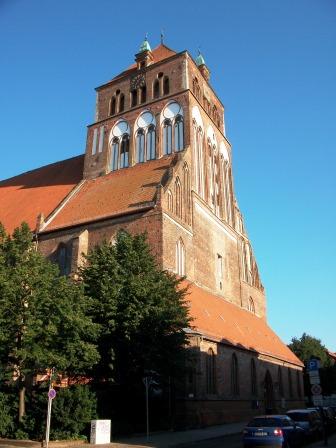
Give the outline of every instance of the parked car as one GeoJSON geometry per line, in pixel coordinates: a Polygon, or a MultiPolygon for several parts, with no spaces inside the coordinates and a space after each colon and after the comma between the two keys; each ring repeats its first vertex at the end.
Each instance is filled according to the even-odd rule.
{"type": "Polygon", "coordinates": [[[323,424],[321,418],[319,414],[316,410],[308,409],[297,409],[293,410],[287,411],[287,415],[299,425],[304,431],[306,439],[316,439],[322,435],[323,431],[323,424]]]}
{"type": "Polygon", "coordinates": [[[304,440],[304,430],[295,423],[291,418],[286,415],[268,415],[264,416],[259,416],[252,419],[248,424],[243,431],[243,444],[245,448],[266,446],[287,448],[295,446],[300,446],[304,440]]]}
{"type": "Polygon", "coordinates": [[[322,425],[325,424],[327,433],[330,434],[335,430],[336,426],[335,416],[331,407],[316,407],[314,408],[309,408],[309,409],[317,411],[321,417],[322,425]]]}

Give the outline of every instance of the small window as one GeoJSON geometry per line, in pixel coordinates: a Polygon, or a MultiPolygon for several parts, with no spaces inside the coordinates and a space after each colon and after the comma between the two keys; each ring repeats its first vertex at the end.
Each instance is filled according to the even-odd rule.
{"type": "Polygon", "coordinates": [[[116,137],[115,137],[112,142],[111,159],[111,171],[117,170],[118,169],[119,151],[119,139],[116,137]]]}
{"type": "Polygon", "coordinates": [[[124,168],[128,167],[129,163],[129,136],[128,134],[124,134],[122,138],[121,144],[120,159],[120,168],[124,168]]]}
{"type": "Polygon", "coordinates": [[[170,190],[168,190],[167,195],[167,200],[168,210],[172,212],[173,210],[173,199],[172,194],[170,190]]]}
{"type": "Polygon", "coordinates": [[[169,78],[167,77],[165,77],[163,81],[163,93],[164,95],[168,95],[169,93],[169,78]]]}
{"type": "Polygon", "coordinates": [[[139,129],[136,136],[136,151],[137,163],[141,163],[145,161],[145,154],[144,150],[145,146],[145,136],[144,131],[143,129],[139,129]]]}
{"type": "Polygon", "coordinates": [[[146,138],[146,159],[148,160],[152,160],[156,158],[156,137],[155,126],[151,124],[148,128],[146,138]]]}
{"type": "Polygon", "coordinates": [[[131,107],[135,107],[137,104],[137,90],[135,89],[131,91],[131,107]]]}
{"type": "Polygon", "coordinates": [[[116,112],[116,98],[114,95],[111,100],[111,102],[110,115],[114,115],[116,112]]]}
{"type": "Polygon", "coordinates": [[[183,150],[184,144],[183,125],[183,119],[181,115],[177,115],[175,119],[174,126],[174,141],[175,151],[179,151],[183,150]]]}
{"type": "Polygon", "coordinates": [[[69,275],[71,272],[72,250],[72,245],[70,242],[66,244],[64,243],[60,243],[57,250],[57,263],[59,267],[60,275],[65,276],[69,275]]]}
{"type": "Polygon", "coordinates": [[[124,94],[122,94],[120,95],[119,104],[119,112],[120,112],[124,111],[125,105],[125,99],[124,94]]]}
{"type": "Polygon", "coordinates": [[[159,98],[160,94],[160,83],[158,79],[157,78],[154,82],[153,89],[153,97],[156,98],[154,99],[159,98]]]}
{"type": "Polygon", "coordinates": [[[215,355],[214,351],[210,348],[207,353],[206,362],[206,390],[207,394],[215,394],[216,392],[216,362],[215,355]]]}
{"type": "Polygon", "coordinates": [[[183,242],[181,238],[177,241],[176,246],[176,273],[180,276],[184,276],[185,274],[185,250],[183,242]]]}
{"type": "Polygon", "coordinates": [[[146,97],[147,93],[146,91],[146,87],[145,85],[141,87],[140,98],[141,103],[145,103],[146,101],[146,97]]]}
{"type": "Polygon", "coordinates": [[[238,362],[236,354],[232,354],[231,365],[231,391],[232,395],[237,396],[239,395],[239,379],[238,362]]]}
{"type": "Polygon", "coordinates": [[[163,153],[164,155],[171,154],[172,152],[172,127],[171,122],[168,118],[164,121],[163,128],[163,153]]]}

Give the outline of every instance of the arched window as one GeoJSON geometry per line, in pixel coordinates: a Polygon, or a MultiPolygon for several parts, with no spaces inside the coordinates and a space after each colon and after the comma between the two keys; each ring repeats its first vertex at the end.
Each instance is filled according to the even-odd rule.
{"type": "Polygon", "coordinates": [[[190,207],[191,203],[190,194],[190,178],[189,169],[187,164],[186,162],[183,168],[183,182],[184,202],[184,206],[185,204],[184,211],[184,218],[187,223],[191,222],[190,221],[190,207]]]}
{"type": "Polygon", "coordinates": [[[293,390],[292,379],[291,370],[292,369],[288,368],[288,383],[289,397],[293,398],[293,390]]]}
{"type": "Polygon", "coordinates": [[[199,195],[204,199],[204,169],[203,146],[203,131],[201,127],[197,125],[195,121],[193,126],[194,132],[194,138],[195,160],[195,178],[196,190],[199,195]]]}
{"type": "Polygon", "coordinates": [[[173,198],[172,194],[170,190],[168,190],[167,195],[167,202],[168,210],[172,212],[173,212],[173,198]]]}
{"type": "Polygon", "coordinates": [[[114,115],[116,112],[116,98],[114,95],[111,100],[110,107],[110,115],[114,115]]]}
{"type": "Polygon", "coordinates": [[[141,87],[140,94],[140,102],[142,103],[146,102],[146,96],[147,92],[146,89],[146,85],[145,85],[141,87]]]}
{"type": "Polygon", "coordinates": [[[256,367],[254,359],[251,359],[251,394],[253,395],[257,395],[257,378],[256,367]]]}
{"type": "Polygon", "coordinates": [[[131,107],[135,107],[137,104],[137,90],[135,89],[131,91],[131,107]]]}
{"type": "Polygon", "coordinates": [[[255,314],[255,307],[254,302],[252,298],[253,297],[249,297],[248,304],[248,311],[249,311],[255,314]]]}
{"type": "Polygon", "coordinates": [[[193,80],[193,92],[197,98],[198,99],[200,100],[201,98],[201,91],[198,80],[199,79],[195,78],[193,80]]]}
{"type": "Polygon", "coordinates": [[[184,276],[185,274],[185,251],[183,242],[181,238],[177,241],[176,246],[176,273],[180,276],[184,276]]]}
{"type": "Polygon", "coordinates": [[[154,99],[159,98],[160,94],[160,83],[159,79],[155,79],[153,86],[153,97],[154,99]]]}
{"type": "Polygon", "coordinates": [[[145,161],[145,134],[143,129],[141,128],[137,131],[136,138],[136,157],[137,163],[141,163],[145,161]]]}
{"type": "Polygon", "coordinates": [[[235,396],[239,396],[239,379],[238,362],[236,354],[233,354],[231,360],[231,394],[235,396]]]}
{"type": "Polygon", "coordinates": [[[179,151],[183,150],[184,146],[183,124],[183,119],[181,115],[177,115],[174,122],[174,137],[175,151],[179,151]]]}
{"type": "Polygon", "coordinates": [[[164,95],[168,95],[169,93],[169,79],[168,77],[164,77],[163,82],[163,93],[164,95]]]}
{"type": "Polygon", "coordinates": [[[210,348],[208,349],[206,360],[206,393],[209,394],[215,394],[216,392],[216,363],[214,351],[210,348]]]}
{"type": "Polygon", "coordinates": [[[57,263],[59,267],[60,275],[65,276],[69,275],[71,272],[72,247],[73,246],[69,243],[65,244],[66,243],[60,243],[57,249],[57,263]]]}
{"type": "Polygon", "coordinates": [[[297,369],[296,375],[297,375],[297,395],[300,399],[302,397],[301,380],[300,373],[297,369]]]}
{"type": "Polygon", "coordinates": [[[284,397],[284,390],[283,385],[282,370],[280,366],[278,368],[278,388],[280,397],[284,397]]]}
{"type": "Polygon", "coordinates": [[[119,112],[120,112],[124,111],[125,105],[125,99],[124,94],[121,94],[119,100],[119,112]]]}
{"type": "Polygon", "coordinates": [[[156,158],[156,137],[155,126],[151,124],[148,128],[146,138],[146,144],[147,160],[152,160],[156,158]]]}
{"type": "Polygon", "coordinates": [[[150,111],[146,110],[140,114],[136,121],[135,127],[136,133],[136,159],[137,163],[146,161],[147,160],[152,160],[156,158],[156,132],[155,127],[156,121],[154,115],[150,111]]]}
{"type": "Polygon", "coordinates": [[[129,166],[129,136],[128,134],[124,134],[121,141],[120,158],[120,168],[125,168],[129,166]]]}
{"type": "Polygon", "coordinates": [[[119,139],[116,137],[114,137],[112,142],[111,161],[111,170],[113,171],[118,169],[119,155],[119,139]]]}
{"type": "Polygon", "coordinates": [[[172,126],[171,121],[170,119],[166,119],[163,124],[163,153],[164,155],[173,153],[172,152],[172,126]]]}
{"type": "Polygon", "coordinates": [[[175,209],[176,215],[180,218],[182,218],[182,189],[180,180],[177,176],[175,183],[175,191],[176,205],[175,209]]]}

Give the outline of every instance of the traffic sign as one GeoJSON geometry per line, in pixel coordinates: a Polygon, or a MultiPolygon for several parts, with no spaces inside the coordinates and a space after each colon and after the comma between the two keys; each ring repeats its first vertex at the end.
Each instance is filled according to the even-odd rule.
{"type": "Polygon", "coordinates": [[[52,388],[50,390],[49,388],[48,394],[48,398],[50,399],[54,399],[56,396],[56,390],[52,388]]]}
{"type": "Polygon", "coordinates": [[[322,391],[322,389],[320,385],[318,384],[313,384],[311,388],[311,391],[313,395],[321,395],[322,391]]]}
{"type": "Polygon", "coordinates": [[[315,359],[311,359],[308,364],[308,370],[311,371],[315,371],[319,369],[319,360],[315,359]]]}
{"type": "Polygon", "coordinates": [[[310,380],[310,384],[313,385],[320,384],[320,380],[319,376],[315,377],[311,377],[310,380]]]}

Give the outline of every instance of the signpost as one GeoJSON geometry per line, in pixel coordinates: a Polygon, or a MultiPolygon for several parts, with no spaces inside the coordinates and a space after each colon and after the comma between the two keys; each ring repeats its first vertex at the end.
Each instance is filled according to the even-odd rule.
{"type": "Polygon", "coordinates": [[[50,429],[51,411],[52,401],[56,396],[56,392],[54,388],[53,390],[52,383],[52,378],[56,369],[52,368],[51,371],[50,375],[50,379],[48,395],[48,406],[47,417],[46,436],[46,448],[48,448],[49,443],[50,429]]]}
{"type": "Polygon", "coordinates": [[[320,385],[318,384],[313,384],[311,388],[311,391],[313,395],[321,395],[322,393],[322,389],[320,385]]]}

